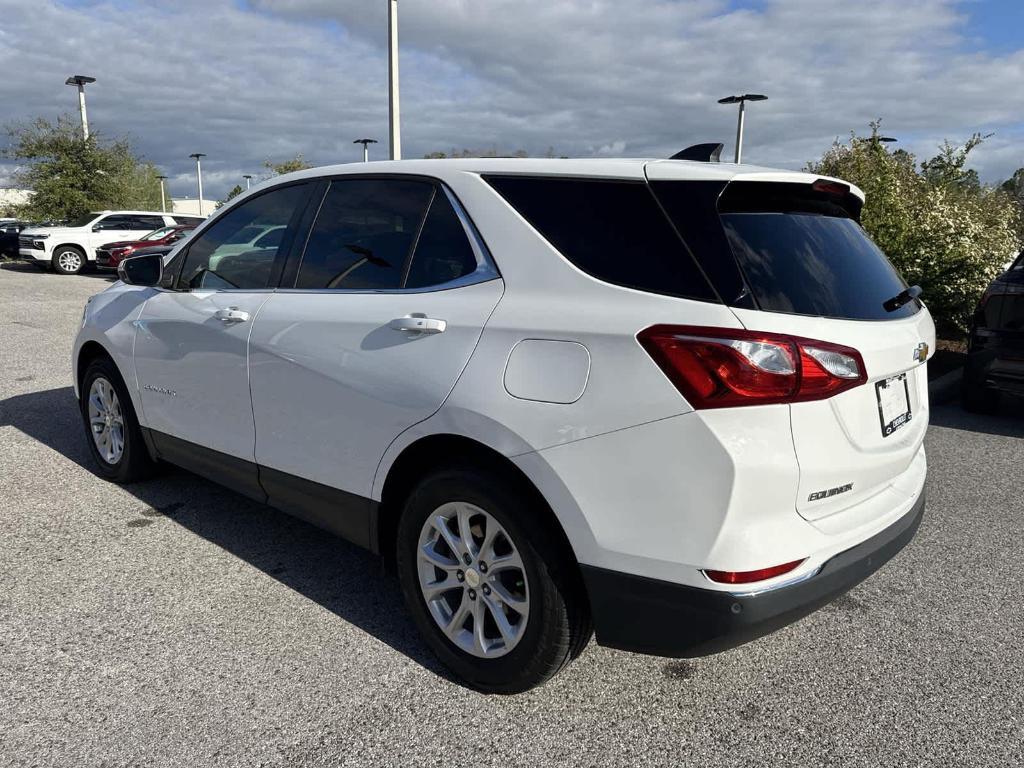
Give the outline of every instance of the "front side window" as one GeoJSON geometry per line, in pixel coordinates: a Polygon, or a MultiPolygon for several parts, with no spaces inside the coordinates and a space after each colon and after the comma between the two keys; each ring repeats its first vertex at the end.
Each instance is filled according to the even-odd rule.
{"type": "Polygon", "coordinates": [[[112,230],[127,230],[134,229],[135,227],[131,217],[123,215],[110,215],[97,222],[95,227],[101,231],[112,230]]]}
{"type": "Polygon", "coordinates": [[[271,190],[233,208],[218,219],[195,239],[188,248],[178,284],[179,288],[190,290],[246,289],[250,290],[268,287],[275,262],[289,246],[291,230],[289,226],[295,213],[305,200],[309,184],[297,184],[271,190]],[[266,235],[280,232],[269,239],[263,239],[266,235]]]}

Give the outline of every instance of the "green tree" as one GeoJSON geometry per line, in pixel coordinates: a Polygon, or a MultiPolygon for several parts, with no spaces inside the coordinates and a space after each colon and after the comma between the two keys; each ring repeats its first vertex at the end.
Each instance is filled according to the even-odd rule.
{"type": "Polygon", "coordinates": [[[228,193],[225,198],[218,202],[215,207],[218,209],[243,192],[245,190],[240,185],[236,184],[228,193]]]}
{"type": "Polygon", "coordinates": [[[861,224],[911,284],[919,284],[940,332],[946,335],[963,335],[980,294],[1000,269],[1020,248],[1020,211],[1008,193],[998,188],[982,185],[966,164],[970,151],[986,138],[976,134],[961,147],[945,142],[936,156],[918,165],[913,155],[901,150],[890,154],[878,139],[879,122],[873,122],[870,136],[862,137],[852,134],[849,143],[835,143],[819,160],[808,165],[809,172],[841,178],[857,185],[867,194],[861,217],[861,224]]]}
{"type": "Polygon", "coordinates": [[[312,168],[313,166],[305,161],[303,154],[301,153],[291,159],[276,163],[268,159],[264,163],[264,167],[269,170],[275,175],[279,175],[312,168]]]}
{"type": "Polygon", "coordinates": [[[93,210],[127,208],[158,210],[160,205],[158,170],[150,164],[142,162],[135,156],[127,139],[104,140],[97,132],[83,140],[77,121],[68,116],[61,116],[54,122],[41,118],[25,123],[11,125],[6,129],[11,144],[3,153],[6,157],[21,162],[22,166],[14,175],[15,184],[36,192],[26,204],[15,207],[16,216],[29,219],[57,219],[72,218],[93,210]]]}

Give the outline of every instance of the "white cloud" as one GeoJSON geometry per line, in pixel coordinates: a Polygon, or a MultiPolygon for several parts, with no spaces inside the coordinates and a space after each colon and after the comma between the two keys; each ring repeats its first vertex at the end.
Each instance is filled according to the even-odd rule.
{"type": "MultiPolygon", "coordinates": [[[[752,8],[733,8],[723,1],[617,0],[401,0],[403,141],[407,155],[466,147],[576,155],[621,153],[666,156],[691,143],[721,139],[730,153],[736,111],[714,101],[729,92],[762,91],[771,99],[750,107],[745,159],[798,168],[832,142],[881,115],[885,130],[919,155],[932,154],[938,139],[963,140],[976,130],[997,133],[973,158],[983,178],[998,179],[1024,163],[1018,145],[1024,111],[1024,50],[989,55],[964,36],[964,12],[985,10],[947,0],[832,2],[820,0],[769,0],[752,8]]],[[[73,70],[100,78],[89,90],[90,122],[109,135],[129,132],[140,150],[169,173],[174,195],[192,192],[190,152],[205,151],[204,179],[211,194],[222,195],[246,172],[259,173],[266,158],[282,159],[301,151],[314,164],[358,159],[362,150],[349,142],[363,135],[379,138],[378,157],[387,151],[385,3],[348,0],[251,0],[251,10],[229,0],[58,5],[49,0],[6,0],[0,39],[0,102],[8,119],[74,110],[74,92],[61,83],[73,70]]]]}

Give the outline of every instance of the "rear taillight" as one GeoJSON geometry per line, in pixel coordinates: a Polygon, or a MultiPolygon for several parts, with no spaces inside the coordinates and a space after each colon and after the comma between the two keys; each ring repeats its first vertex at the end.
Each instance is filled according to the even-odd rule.
{"type": "Polygon", "coordinates": [[[867,379],[862,357],[857,350],[827,342],[786,335],[742,330],[665,325],[656,325],[638,333],[638,341],[694,408],[703,409],[824,399],[864,383],[867,379]]]}
{"type": "Polygon", "coordinates": [[[755,570],[738,572],[711,570],[704,571],[707,577],[714,582],[728,584],[747,584],[766,580],[795,570],[806,559],[801,559],[782,564],[755,570]]]}

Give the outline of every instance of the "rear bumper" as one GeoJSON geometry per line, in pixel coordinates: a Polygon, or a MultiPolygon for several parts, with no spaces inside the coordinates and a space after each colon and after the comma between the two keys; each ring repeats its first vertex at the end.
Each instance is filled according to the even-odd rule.
{"type": "Polygon", "coordinates": [[[677,584],[585,565],[581,569],[589,596],[598,644],[610,647],[668,657],[693,657],[716,653],[755,639],[796,621],[823,606],[864,580],[900,551],[915,535],[924,513],[925,497],[923,490],[913,508],[893,524],[872,537],[826,561],[816,574],[797,583],[763,592],[741,595],[677,584]]]}

